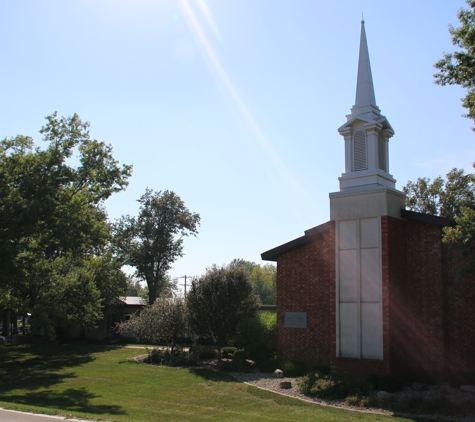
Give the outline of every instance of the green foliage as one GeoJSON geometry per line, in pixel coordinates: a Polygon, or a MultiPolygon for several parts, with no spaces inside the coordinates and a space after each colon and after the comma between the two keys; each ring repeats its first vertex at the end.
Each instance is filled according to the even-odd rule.
{"type": "Polygon", "coordinates": [[[172,351],[176,345],[178,340],[185,336],[187,329],[185,303],[183,299],[179,298],[170,299],[166,298],[160,298],[153,304],[144,309],[139,313],[133,314],[128,321],[123,322],[118,325],[118,332],[121,334],[133,334],[142,342],[158,342],[163,341],[170,346],[172,351]]]}
{"type": "Polygon", "coordinates": [[[198,364],[199,360],[199,355],[200,354],[186,351],[181,347],[178,347],[172,350],[168,349],[163,349],[155,348],[148,352],[147,362],[159,365],[170,366],[187,366],[194,365],[198,364]]]}
{"type": "Polygon", "coordinates": [[[275,358],[277,338],[276,314],[268,312],[260,312],[258,315],[244,318],[239,324],[235,341],[236,347],[244,349],[247,353],[249,358],[261,363],[275,358]]]}
{"type": "MultiPolygon", "coordinates": [[[[128,276],[126,280],[127,288],[126,292],[126,296],[132,296],[146,298],[148,297],[148,290],[142,286],[140,280],[137,279],[132,276],[128,276]]],[[[148,303],[148,298],[147,301],[148,303]]]]}
{"type": "Polygon", "coordinates": [[[268,264],[262,265],[242,259],[235,259],[227,266],[230,268],[241,268],[246,272],[259,297],[262,304],[272,305],[276,304],[276,276],[277,278],[276,266],[272,264],[268,264]]]}
{"type": "Polygon", "coordinates": [[[228,346],[222,348],[222,356],[225,358],[231,357],[237,349],[236,347],[228,346]]]}
{"type": "Polygon", "coordinates": [[[460,9],[457,16],[462,26],[455,28],[449,24],[449,30],[453,45],[462,49],[453,53],[443,53],[443,59],[436,62],[435,66],[439,71],[434,76],[436,83],[443,86],[447,85],[459,85],[467,90],[467,95],[462,100],[463,107],[468,108],[468,113],[464,116],[475,121],[475,0],[466,0],[470,9],[460,9]]]}
{"type": "Polygon", "coordinates": [[[375,398],[371,396],[365,396],[351,395],[347,397],[346,396],[344,404],[351,406],[355,406],[364,408],[373,407],[377,402],[376,398],[375,398]]]}
{"type": "Polygon", "coordinates": [[[57,327],[71,325],[82,327],[91,326],[100,314],[102,303],[122,292],[125,286],[124,279],[119,273],[121,268],[107,252],[107,246],[110,239],[110,229],[103,206],[104,202],[111,194],[123,190],[131,173],[131,166],[120,167],[112,155],[112,147],[96,140],[89,139],[88,123],[83,123],[76,114],[67,118],[59,118],[55,113],[46,117],[47,123],[40,131],[46,144],[46,148],[35,147],[32,138],[20,135],[0,141],[0,290],[0,308],[19,312],[34,311],[35,327],[37,331],[52,336],[57,327]],[[68,164],[74,152],[78,152],[79,164],[76,168],[68,164]]]}
{"type": "Polygon", "coordinates": [[[257,315],[259,304],[257,297],[246,273],[241,269],[223,268],[210,268],[207,273],[192,282],[191,288],[188,293],[186,303],[190,328],[197,335],[211,336],[215,338],[218,350],[218,358],[221,359],[221,347],[225,345],[235,336],[239,324],[244,318],[257,315]]]}
{"type": "Polygon", "coordinates": [[[340,375],[326,375],[316,372],[309,372],[308,374],[298,379],[297,384],[301,392],[304,394],[321,398],[336,399],[350,398],[354,401],[355,397],[366,402],[366,398],[370,396],[371,390],[371,385],[365,378],[340,375]]]}
{"type": "Polygon", "coordinates": [[[146,189],[145,193],[139,198],[140,210],[137,218],[128,215],[121,218],[114,226],[114,243],[117,253],[126,264],[136,268],[135,276],[147,282],[149,304],[153,304],[170,286],[170,280],[166,274],[175,260],[184,255],[183,248],[183,238],[190,235],[196,236],[200,220],[199,214],[190,212],[178,195],[171,191],[155,192],[150,189],[146,189]]]}
{"type": "Polygon", "coordinates": [[[198,345],[194,345],[190,346],[189,351],[190,354],[194,355],[196,360],[199,361],[204,360],[213,359],[217,357],[217,352],[215,348],[213,347],[198,345]]]}
{"type": "Polygon", "coordinates": [[[454,227],[444,227],[444,236],[443,241],[448,244],[457,245],[462,248],[463,253],[468,259],[467,265],[462,268],[460,274],[461,277],[473,275],[475,271],[475,210],[467,207],[462,209],[461,214],[455,218],[456,226],[454,227]]]}
{"type": "Polygon", "coordinates": [[[430,179],[420,178],[415,182],[410,182],[402,189],[406,194],[406,205],[410,210],[448,217],[456,226],[444,228],[443,242],[461,248],[468,261],[467,265],[461,270],[460,276],[473,274],[475,269],[475,173],[465,174],[464,169],[453,168],[446,176],[446,180],[440,177],[430,184],[430,179]]]}
{"type": "Polygon", "coordinates": [[[286,361],[281,364],[281,369],[286,377],[294,377],[303,376],[304,374],[307,370],[307,365],[304,363],[300,362],[296,362],[286,361]]]}
{"type": "Polygon", "coordinates": [[[245,372],[249,369],[249,365],[247,363],[247,355],[246,351],[241,349],[238,349],[233,353],[231,365],[230,365],[226,368],[231,371],[240,372],[245,372]]]}
{"type": "Polygon", "coordinates": [[[418,178],[416,182],[409,181],[403,188],[404,193],[406,193],[406,205],[409,210],[448,218],[453,221],[455,218],[460,217],[464,208],[475,208],[475,174],[471,173],[465,174],[463,169],[453,168],[446,176],[445,180],[440,176],[432,182],[427,178],[418,178]]]}

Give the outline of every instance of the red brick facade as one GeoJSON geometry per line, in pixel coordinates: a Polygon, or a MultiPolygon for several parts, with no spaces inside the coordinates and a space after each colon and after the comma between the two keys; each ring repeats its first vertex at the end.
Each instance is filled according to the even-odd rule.
{"type": "Polygon", "coordinates": [[[464,262],[460,252],[442,243],[442,226],[421,221],[405,220],[384,216],[381,220],[383,334],[383,360],[336,358],[335,238],[335,222],[329,222],[322,226],[326,229],[307,232],[308,241],[277,255],[277,282],[278,346],[280,359],[330,365],[333,371],[361,375],[373,374],[378,375],[394,374],[405,378],[431,381],[450,380],[459,383],[475,383],[475,277],[459,280],[457,274],[464,262]],[[307,328],[286,328],[284,322],[285,312],[307,312],[307,328]]]}
{"type": "Polygon", "coordinates": [[[329,360],[335,349],[335,305],[335,226],[333,221],[327,230],[314,236],[311,243],[300,247],[280,256],[277,262],[277,308],[278,348],[282,358],[295,361],[303,361],[315,364],[330,364],[329,360]],[[307,328],[284,328],[285,312],[307,312],[307,328]]]}

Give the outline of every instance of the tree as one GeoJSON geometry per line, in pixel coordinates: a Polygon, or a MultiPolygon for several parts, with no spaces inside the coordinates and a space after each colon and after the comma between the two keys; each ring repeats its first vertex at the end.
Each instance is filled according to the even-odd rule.
{"type": "Polygon", "coordinates": [[[431,184],[428,178],[420,178],[415,182],[409,181],[403,189],[406,194],[406,206],[411,210],[448,218],[452,221],[452,225],[444,228],[443,242],[461,248],[464,256],[468,257],[468,264],[461,271],[460,275],[463,276],[474,273],[475,267],[475,174],[471,173],[465,174],[463,169],[453,168],[446,176],[446,181],[441,177],[436,178],[431,184]]]}
{"type": "Polygon", "coordinates": [[[409,210],[445,217],[455,221],[456,218],[461,216],[464,208],[475,208],[475,174],[471,173],[465,174],[463,169],[453,168],[446,176],[446,180],[439,176],[432,182],[427,178],[418,178],[416,182],[409,181],[402,189],[406,194],[406,205],[409,210]]]}
{"type": "Polygon", "coordinates": [[[179,339],[185,336],[187,330],[186,320],[185,303],[182,298],[160,298],[139,313],[133,314],[129,320],[119,324],[119,334],[133,334],[141,341],[157,343],[163,341],[170,346],[172,352],[179,339]]]}
{"type": "Polygon", "coordinates": [[[259,297],[262,304],[273,305],[276,303],[276,282],[277,274],[275,265],[269,264],[262,265],[242,259],[234,259],[228,266],[228,268],[242,268],[247,274],[259,297]]]}
{"type": "Polygon", "coordinates": [[[84,327],[92,325],[100,313],[102,303],[113,290],[125,288],[125,281],[116,283],[120,269],[111,256],[107,256],[107,246],[110,239],[110,227],[103,206],[104,202],[111,194],[121,191],[127,186],[132,168],[126,165],[120,166],[113,157],[111,146],[90,138],[88,129],[89,123],[81,121],[78,115],[59,118],[56,113],[46,117],[47,123],[40,131],[47,146],[43,149],[36,147],[32,138],[20,135],[0,141],[0,290],[0,309],[25,312],[34,309],[33,317],[39,332],[52,334],[54,328],[66,323],[84,327]],[[76,168],[68,163],[74,152],[78,152],[79,164],[76,168]]]}
{"type": "Polygon", "coordinates": [[[135,276],[147,282],[149,301],[150,306],[170,285],[167,273],[176,259],[183,256],[183,237],[190,235],[196,236],[200,220],[199,214],[190,212],[186,207],[183,201],[173,191],[156,192],[147,188],[145,194],[139,198],[140,208],[138,219],[128,215],[122,217],[115,225],[115,233],[114,240],[116,249],[124,264],[132,266],[136,268],[135,276]]]}
{"type": "Polygon", "coordinates": [[[455,28],[449,24],[449,30],[453,44],[462,49],[453,53],[443,53],[443,58],[435,63],[435,68],[439,69],[438,73],[434,74],[435,82],[440,85],[459,85],[468,90],[467,94],[462,100],[463,107],[468,108],[468,113],[463,116],[475,120],[475,0],[467,0],[470,9],[461,9],[458,13],[458,18],[461,23],[461,27],[455,28]]]}
{"type": "Polygon", "coordinates": [[[468,261],[467,265],[462,268],[460,272],[460,276],[463,277],[467,275],[473,275],[475,272],[475,209],[467,207],[461,209],[460,215],[455,217],[456,227],[444,227],[444,236],[443,241],[448,244],[457,245],[462,248],[463,255],[467,257],[468,261]]]}
{"type": "Polygon", "coordinates": [[[236,334],[238,325],[245,317],[251,317],[257,314],[259,307],[259,300],[245,271],[241,268],[230,268],[222,267],[209,269],[206,274],[193,281],[187,296],[186,304],[190,329],[196,334],[213,336],[216,341],[218,352],[218,359],[221,360],[221,349],[236,334]]]}
{"type": "Polygon", "coordinates": [[[127,296],[138,296],[144,298],[149,295],[146,289],[147,288],[144,288],[139,280],[132,276],[128,276],[126,281],[127,285],[126,297],[127,296]]]}

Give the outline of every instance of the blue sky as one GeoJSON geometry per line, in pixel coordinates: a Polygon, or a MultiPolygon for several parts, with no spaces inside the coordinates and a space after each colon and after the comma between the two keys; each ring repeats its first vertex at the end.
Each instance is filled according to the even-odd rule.
{"type": "Polygon", "coordinates": [[[135,165],[128,189],[109,200],[106,205],[111,220],[139,211],[137,200],[146,188],[175,191],[203,219],[198,237],[185,239],[185,256],[176,262],[170,276],[199,275],[213,263],[220,265],[239,257],[260,263],[260,253],[303,235],[303,231],[329,220],[329,192],[338,190],[338,178],[344,170],[343,139],[337,132],[354,102],[361,16],[364,12],[377,104],[397,133],[389,142],[390,172],[397,180],[397,188],[421,176],[433,178],[459,166],[469,171],[475,158],[474,134],[459,101],[465,92],[457,87],[440,87],[433,83],[434,64],[445,51],[453,51],[447,24],[459,25],[455,13],[466,4],[460,0],[397,0],[341,0],[337,2],[314,0],[71,0],[6,0],[0,3],[1,69],[0,137],[28,134],[40,143],[39,131],[46,116],[56,110],[61,115],[78,114],[91,124],[91,137],[113,145],[115,157],[121,162],[135,165]]]}

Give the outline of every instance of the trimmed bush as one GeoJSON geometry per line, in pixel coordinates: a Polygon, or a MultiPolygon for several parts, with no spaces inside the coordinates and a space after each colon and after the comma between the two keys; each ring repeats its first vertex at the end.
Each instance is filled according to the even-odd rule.
{"type": "Polygon", "coordinates": [[[176,346],[172,352],[170,349],[161,349],[155,348],[148,352],[147,362],[166,366],[181,366],[196,365],[198,362],[197,355],[188,352],[184,350],[181,346],[176,346]]]}
{"type": "MultiPolygon", "coordinates": [[[[365,378],[338,375],[327,375],[311,372],[297,381],[297,383],[301,392],[305,394],[321,398],[338,399],[342,399],[355,396],[361,400],[366,397],[370,397],[372,387],[365,378]]],[[[353,397],[351,400],[354,401],[353,397]]]]}

